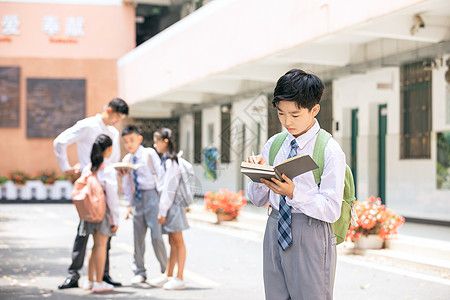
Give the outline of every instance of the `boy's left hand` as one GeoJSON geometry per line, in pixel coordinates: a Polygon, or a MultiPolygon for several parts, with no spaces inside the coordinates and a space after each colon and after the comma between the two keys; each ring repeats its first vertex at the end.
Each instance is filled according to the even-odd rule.
{"type": "Polygon", "coordinates": [[[289,197],[291,200],[293,197],[293,193],[295,185],[294,184],[285,174],[282,174],[282,178],[286,181],[282,182],[280,181],[275,178],[272,178],[272,181],[267,180],[265,179],[261,179],[262,184],[263,183],[270,189],[275,193],[289,197]]]}
{"type": "Polygon", "coordinates": [[[110,232],[112,233],[116,233],[118,229],[118,225],[111,225],[110,232]]]}
{"type": "Polygon", "coordinates": [[[161,216],[158,216],[158,221],[160,225],[161,223],[161,225],[165,224],[166,220],[166,218],[161,216]]]}

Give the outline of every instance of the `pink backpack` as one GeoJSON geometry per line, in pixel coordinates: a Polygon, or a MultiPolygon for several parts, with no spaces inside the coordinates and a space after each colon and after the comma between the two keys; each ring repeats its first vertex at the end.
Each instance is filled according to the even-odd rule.
{"type": "MultiPolygon", "coordinates": [[[[106,205],[105,194],[103,189],[95,174],[90,171],[87,174],[83,175],[75,181],[72,193],[72,200],[78,212],[80,219],[93,223],[97,223],[102,221],[106,211],[106,205]]],[[[103,168],[103,163],[97,171],[103,168]]]]}

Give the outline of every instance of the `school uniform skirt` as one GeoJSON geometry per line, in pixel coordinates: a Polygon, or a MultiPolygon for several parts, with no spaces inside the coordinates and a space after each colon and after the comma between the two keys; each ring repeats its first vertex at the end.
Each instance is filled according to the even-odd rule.
{"type": "Polygon", "coordinates": [[[177,232],[180,232],[189,228],[186,216],[186,212],[185,207],[181,206],[176,198],[168,211],[166,217],[166,222],[162,226],[162,233],[165,234],[177,232]]]}
{"type": "Polygon", "coordinates": [[[109,209],[107,206],[106,209],[105,215],[102,221],[97,223],[92,223],[87,221],[81,220],[81,222],[79,228],[79,233],[77,233],[81,236],[88,236],[88,235],[96,233],[97,231],[104,235],[109,236],[115,236],[115,234],[110,231],[111,226],[109,209]]]}

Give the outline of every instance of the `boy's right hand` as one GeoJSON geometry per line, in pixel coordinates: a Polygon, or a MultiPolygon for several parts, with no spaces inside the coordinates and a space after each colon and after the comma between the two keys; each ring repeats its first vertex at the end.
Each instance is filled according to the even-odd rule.
{"type": "Polygon", "coordinates": [[[245,162],[257,164],[264,165],[268,165],[268,164],[261,155],[257,155],[253,156],[249,156],[245,162]]]}
{"type": "Polygon", "coordinates": [[[65,174],[68,175],[78,175],[81,171],[81,167],[80,163],[76,163],[73,167],[72,165],[72,169],[66,171],[65,174]]]}
{"type": "Polygon", "coordinates": [[[117,170],[120,177],[122,177],[127,174],[129,173],[130,169],[126,168],[118,168],[117,170]]]}
{"type": "Polygon", "coordinates": [[[132,216],[132,207],[130,206],[127,207],[127,212],[125,218],[127,221],[129,218],[131,214],[132,216]]]}

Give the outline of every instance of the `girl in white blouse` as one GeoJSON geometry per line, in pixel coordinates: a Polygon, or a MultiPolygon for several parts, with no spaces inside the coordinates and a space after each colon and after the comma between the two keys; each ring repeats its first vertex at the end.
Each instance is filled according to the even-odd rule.
{"type": "Polygon", "coordinates": [[[158,220],[162,227],[162,234],[168,233],[170,248],[170,254],[166,272],[162,276],[150,281],[151,286],[162,287],[169,290],[181,289],[185,289],[186,285],[183,279],[183,274],[186,256],[186,250],[183,238],[182,231],[189,228],[186,217],[185,208],[180,205],[177,196],[177,191],[181,178],[181,174],[171,130],[166,128],[162,128],[154,133],[153,139],[154,143],[154,147],[158,153],[162,154],[161,160],[163,176],[163,181],[159,183],[158,190],[161,192],[158,216],[158,220]],[[177,276],[173,278],[173,271],[176,263],[177,265],[177,276]]]}
{"type": "Polygon", "coordinates": [[[104,159],[110,157],[112,152],[112,141],[110,137],[104,134],[100,134],[96,139],[92,147],[91,156],[91,165],[86,166],[83,171],[82,176],[87,174],[90,171],[95,174],[102,187],[105,192],[105,197],[107,206],[105,215],[102,221],[98,223],[93,223],[82,220],[79,229],[79,235],[88,235],[92,234],[94,239],[94,244],[89,258],[88,275],[88,279],[82,288],[96,292],[112,291],[114,286],[103,281],[104,266],[106,258],[107,244],[109,237],[115,234],[118,228],[119,218],[119,205],[118,192],[117,173],[115,169],[108,164],[104,163],[104,159]],[[96,276],[94,282],[94,274],[96,276]]]}

